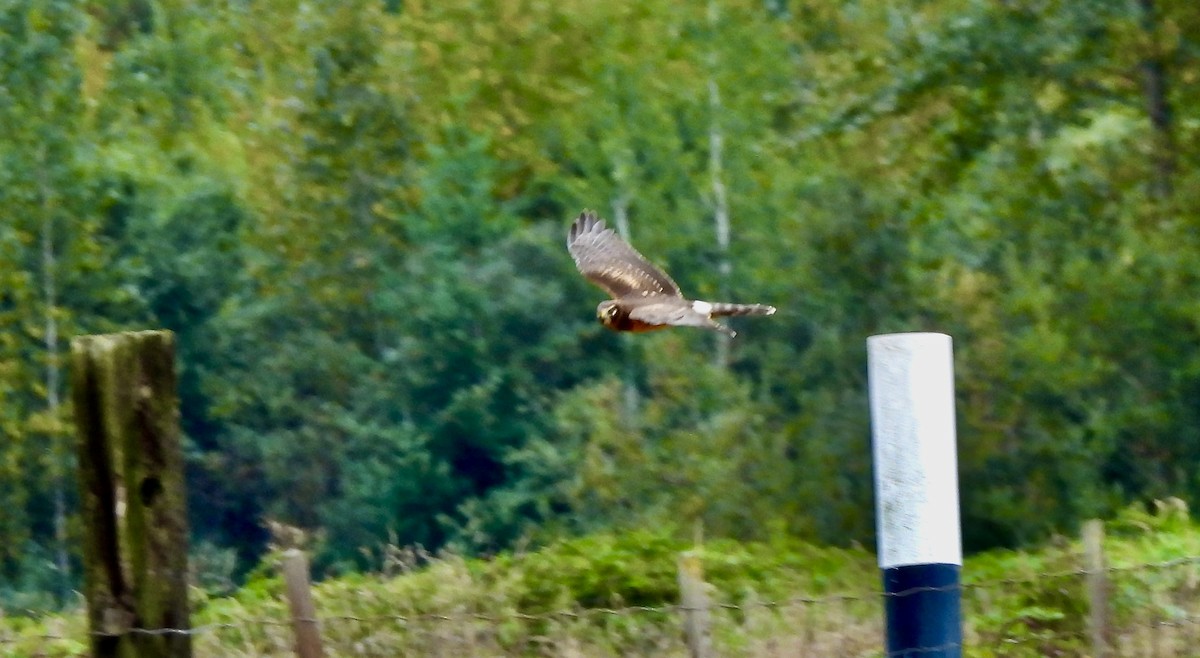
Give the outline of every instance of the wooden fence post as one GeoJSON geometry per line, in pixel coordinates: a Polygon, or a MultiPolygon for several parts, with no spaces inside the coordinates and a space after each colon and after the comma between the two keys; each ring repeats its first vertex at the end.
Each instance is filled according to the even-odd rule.
{"type": "Polygon", "coordinates": [[[1108,638],[1109,634],[1108,621],[1108,579],[1103,549],[1104,533],[1103,521],[1096,519],[1085,521],[1083,528],[1083,542],[1089,606],[1089,627],[1092,646],[1092,655],[1096,658],[1104,658],[1109,655],[1108,638]]]}
{"type": "Polygon", "coordinates": [[[286,551],[283,555],[283,572],[296,643],[296,653],[299,658],[324,658],[315,608],[312,597],[308,562],[306,556],[301,550],[293,548],[286,551]]]}
{"type": "Polygon", "coordinates": [[[681,595],[684,633],[691,658],[712,658],[711,623],[709,604],[699,551],[688,551],[681,554],[678,563],[678,578],[681,595]]]}
{"type": "Polygon", "coordinates": [[[166,330],[75,337],[71,344],[72,390],[77,437],[78,473],[84,531],[83,562],[92,654],[95,658],[191,658],[191,640],[187,632],[149,633],[131,629],[188,629],[187,572],[187,522],[174,361],[174,335],[166,330]]]}

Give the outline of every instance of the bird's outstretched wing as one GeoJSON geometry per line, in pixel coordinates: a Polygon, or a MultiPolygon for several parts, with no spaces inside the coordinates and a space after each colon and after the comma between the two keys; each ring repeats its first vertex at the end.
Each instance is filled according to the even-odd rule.
{"type": "Polygon", "coordinates": [[[650,263],[612,229],[606,228],[604,221],[591,211],[584,211],[573,223],[569,229],[567,246],[581,273],[590,281],[604,289],[615,299],[631,296],[665,295],[679,297],[681,293],[675,282],[664,272],[650,263]]]}

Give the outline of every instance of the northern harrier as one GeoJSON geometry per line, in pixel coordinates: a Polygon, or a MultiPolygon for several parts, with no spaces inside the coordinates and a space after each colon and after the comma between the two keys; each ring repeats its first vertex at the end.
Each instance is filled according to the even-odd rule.
{"type": "Polygon", "coordinates": [[[712,317],[748,315],[772,315],[777,310],[769,305],[718,303],[685,299],[676,283],[663,271],[651,264],[591,211],[583,211],[569,229],[567,246],[578,268],[586,278],[608,292],[612,299],[603,301],[597,306],[597,317],[601,324],[614,331],[642,332],[677,326],[694,326],[720,331],[733,338],[735,331],[714,321],[712,317]]]}

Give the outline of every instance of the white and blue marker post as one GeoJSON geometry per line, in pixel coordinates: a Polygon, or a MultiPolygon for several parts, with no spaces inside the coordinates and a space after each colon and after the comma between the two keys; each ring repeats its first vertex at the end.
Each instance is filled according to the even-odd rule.
{"type": "Polygon", "coordinates": [[[869,387],[875,483],[878,560],[882,573],[887,626],[886,639],[887,656],[919,656],[923,658],[959,658],[962,654],[960,573],[962,560],[956,445],[952,342],[950,336],[936,333],[903,333],[872,336],[867,339],[869,387]]]}

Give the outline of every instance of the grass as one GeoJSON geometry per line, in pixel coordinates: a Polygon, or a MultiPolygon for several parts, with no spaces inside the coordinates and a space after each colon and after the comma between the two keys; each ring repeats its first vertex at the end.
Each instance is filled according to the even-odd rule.
{"type": "MultiPolygon", "coordinates": [[[[313,590],[328,656],[688,656],[677,603],[676,560],[687,547],[662,533],[638,532],[563,540],[536,551],[480,560],[451,555],[428,559],[396,550],[381,574],[350,575],[319,583],[313,590]]],[[[769,543],[709,542],[701,552],[712,603],[712,640],[719,655],[758,656],[880,656],[883,616],[874,557],[864,550],[823,548],[783,539],[769,543]]],[[[969,557],[964,567],[964,638],[973,657],[1089,656],[1088,609],[1080,543],[1060,538],[1032,551],[993,551],[969,557]]],[[[1193,656],[1200,636],[1200,562],[1184,558],[1200,555],[1200,533],[1180,503],[1163,503],[1152,513],[1132,508],[1107,524],[1106,556],[1109,563],[1111,642],[1117,656],[1193,656]]],[[[197,656],[294,656],[282,582],[272,568],[263,568],[233,595],[215,597],[193,589],[194,651],[197,656]]],[[[16,656],[87,656],[86,630],[80,610],[42,617],[0,615],[0,654],[16,656]]]]}

